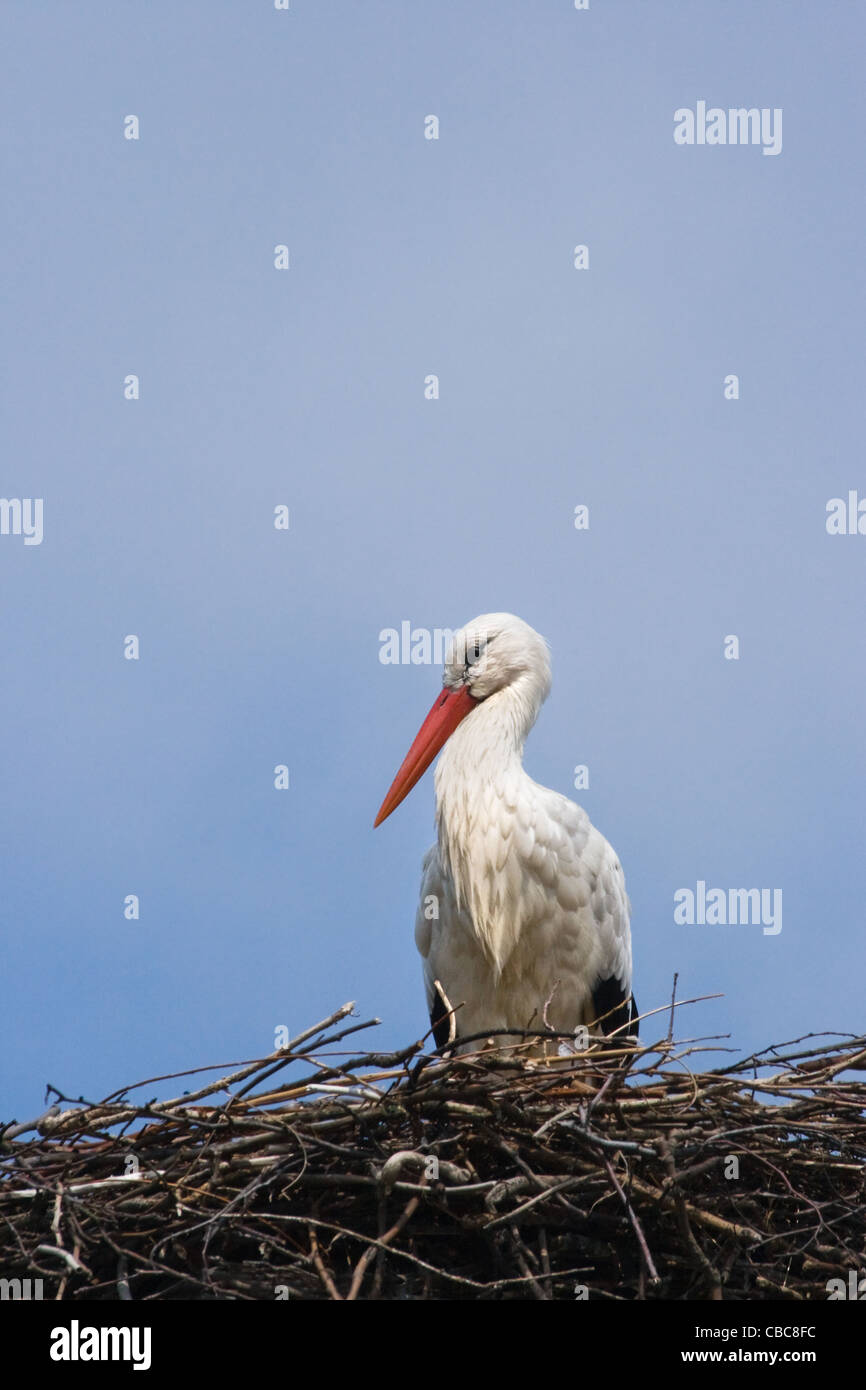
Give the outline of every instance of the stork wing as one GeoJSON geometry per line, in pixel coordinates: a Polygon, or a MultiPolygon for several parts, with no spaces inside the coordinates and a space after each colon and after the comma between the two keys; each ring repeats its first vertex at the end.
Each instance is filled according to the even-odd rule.
{"type": "Polygon", "coordinates": [[[631,905],[626,891],[623,871],[614,849],[593,825],[583,808],[556,793],[548,791],[539,801],[547,815],[540,814],[534,827],[536,840],[546,841],[557,863],[556,895],[562,907],[572,907],[575,900],[581,902],[585,922],[592,917],[594,944],[589,985],[595,1022],[607,1036],[629,1025],[629,1032],[636,1036],[638,1015],[631,991],[632,968],[630,923],[631,905]]]}

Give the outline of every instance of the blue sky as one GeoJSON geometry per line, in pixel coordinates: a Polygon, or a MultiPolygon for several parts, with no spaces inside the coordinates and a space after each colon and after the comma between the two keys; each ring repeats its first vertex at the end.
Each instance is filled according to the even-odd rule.
{"type": "Polygon", "coordinates": [[[12,0],[2,14],[3,497],[45,499],[42,544],[0,534],[3,931],[2,1116],[38,1114],[46,1082],[93,1099],[150,1074],[269,1053],[279,1024],[296,1032],[349,999],[384,1021],[369,1045],[401,1046],[427,1022],[412,931],[421,857],[432,837],[432,775],[375,834],[371,821],[441,680],[435,667],[381,664],[379,632],[390,627],[455,628],[481,611],[514,611],[544,634],[553,648],[554,689],[526,749],[532,776],[579,799],[621,856],[632,901],[636,996],[642,1009],[665,1005],[677,970],[680,996],[724,993],[683,1013],[681,1034],[728,1033],[739,1052],[823,1029],[864,1031],[864,535],[828,536],[826,502],[866,488],[862,448],[863,10],[847,3],[602,3],[384,3],[127,3],[38,6],[12,0]],[[675,144],[674,111],[698,105],[783,110],[783,149],[675,144]],[[697,885],[783,890],[783,929],[674,923],[674,893],[697,885]],[[589,766],[590,787],[573,792],[574,765],[589,766]],[[290,507],[290,530],[274,530],[273,507],[290,507]],[[290,790],[274,790],[275,765],[289,766],[290,790]],[[124,660],[126,635],[140,637],[140,660],[124,660]],[[123,398],[128,373],[140,377],[140,400],[123,398]],[[274,269],[276,245],[290,247],[290,270],[274,269]],[[576,505],[589,506],[589,530],[574,530],[576,505]],[[589,270],[573,269],[577,244],[589,247],[589,270]],[[139,921],[123,917],[129,893],[140,897],[139,921]],[[727,635],[739,637],[739,661],[723,657],[727,635]],[[140,139],[123,138],[128,115],[139,117],[140,139]],[[439,400],[423,396],[428,374],[439,376],[439,400]]]}

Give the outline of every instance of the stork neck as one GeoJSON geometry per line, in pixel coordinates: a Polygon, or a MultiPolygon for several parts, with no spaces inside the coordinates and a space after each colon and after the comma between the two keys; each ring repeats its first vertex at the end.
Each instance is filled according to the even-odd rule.
{"type": "Polygon", "coordinates": [[[519,925],[516,919],[504,920],[497,906],[499,877],[496,858],[503,837],[507,838],[519,805],[525,809],[535,787],[521,765],[525,738],[534,720],[539,702],[523,699],[514,685],[490,695],[460,724],[441,751],[435,777],[437,835],[440,860],[449,873],[458,905],[466,907],[478,938],[497,970],[501,968],[519,925]],[[489,834],[492,824],[498,828],[499,835],[489,834]]]}
{"type": "Polygon", "coordinates": [[[453,808],[455,799],[465,807],[467,797],[477,796],[482,789],[500,788],[516,776],[523,776],[522,761],[525,739],[537,716],[538,702],[530,698],[531,692],[520,688],[520,681],[497,692],[478,705],[451,736],[440,755],[435,777],[437,814],[441,817],[450,802],[453,808]]]}

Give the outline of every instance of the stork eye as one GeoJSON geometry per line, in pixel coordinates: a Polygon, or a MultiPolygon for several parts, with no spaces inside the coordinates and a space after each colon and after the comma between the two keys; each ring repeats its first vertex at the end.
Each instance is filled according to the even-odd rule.
{"type": "Polygon", "coordinates": [[[479,631],[477,636],[473,638],[467,635],[464,641],[464,679],[468,679],[470,672],[475,676],[480,676],[485,669],[485,660],[493,637],[479,631]]]}

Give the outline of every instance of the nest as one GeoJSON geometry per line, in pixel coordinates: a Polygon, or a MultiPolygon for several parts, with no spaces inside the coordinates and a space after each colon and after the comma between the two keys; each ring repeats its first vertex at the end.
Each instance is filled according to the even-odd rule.
{"type": "Polygon", "coordinates": [[[866,1036],[819,1045],[811,1036],[718,1069],[700,1071],[710,1039],[632,1047],[593,1042],[580,1055],[527,1060],[523,1038],[497,1036],[497,1051],[449,1057],[425,1053],[421,1041],[398,1053],[347,1055],[337,1047],[346,1036],[379,1021],[343,1024],[354,1006],[347,1005],[276,1053],[171,1101],[134,1101],[130,1095],[167,1078],[154,1078],[94,1106],[61,1098],[37,1121],[0,1130],[0,1264],[7,1279],[42,1279],[42,1297],[68,1299],[370,1299],[827,1300],[832,1280],[848,1281],[866,1265],[866,1127],[864,1083],[850,1075],[866,1069],[866,1036]]]}

